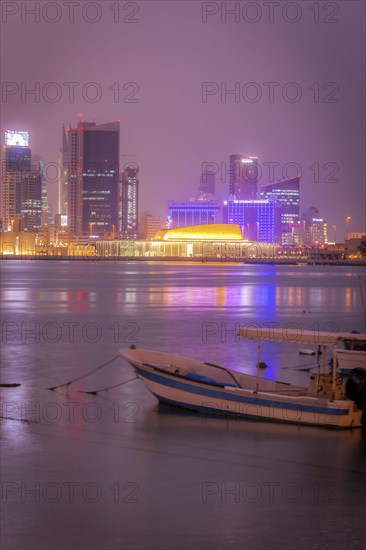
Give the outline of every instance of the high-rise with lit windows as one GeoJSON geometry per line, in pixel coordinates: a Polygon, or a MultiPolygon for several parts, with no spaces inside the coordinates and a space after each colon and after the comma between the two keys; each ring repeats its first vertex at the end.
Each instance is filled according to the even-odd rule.
{"type": "Polygon", "coordinates": [[[325,220],[320,216],[319,211],[315,206],[309,208],[302,214],[301,219],[304,229],[304,240],[303,244],[311,246],[323,245],[327,243],[328,239],[327,234],[327,224],[325,220]]]}
{"type": "Polygon", "coordinates": [[[39,228],[41,224],[41,207],[42,181],[40,167],[32,157],[29,145],[29,133],[24,131],[7,130],[5,133],[5,141],[2,153],[2,176],[1,187],[2,221],[2,229],[5,231],[13,230],[15,221],[22,230],[35,230],[39,228]]]}
{"type": "Polygon", "coordinates": [[[169,203],[169,207],[168,220],[170,228],[175,228],[195,225],[214,224],[218,223],[220,208],[219,201],[187,201],[179,203],[173,202],[169,203]]]}
{"type": "Polygon", "coordinates": [[[258,242],[267,243],[274,243],[278,242],[280,237],[279,214],[278,206],[274,200],[244,200],[232,199],[224,202],[223,219],[224,223],[240,225],[239,226],[245,239],[258,242]]]}
{"type": "Polygon", "coordinates": [[[68,134],[69,175],[68,188],[68,227],[70,235],[103,235],[107,233],[114,233],[118,227],[119,181],[119,141],[120,127],[119,122],[115,122],[98,125],[94,122],[79,122],[75,129],[70,128],[68,134]]]}
{"type": "Polygon", "coordinates": [[[138,236],[138,201],[139,181],[138,177],[139,167],[131,165],[132,166],[126,166],[121,175],[121,183],[120,222],[120,227],[119,232],[122,239],[136,239],[138,236]]]}
{"type": "Polygon", "coordinates": [[[207,170],[202,172],[200,182],[198,193],[198,197],[197,197],[199,201],[210,201],[214,200],[215,194],[215,174],[207,170]]]}
{"type": "Polygon", "coordinates": [[[285,179],[268,184],[263,186],[260,193],[261,199],[274,199],[280,209],[281,223],[281,234],[286,241],[293,225],[298,223],[300,215],[299,211],[300,195],[300,176],[298,176],[293,178],[285,179]]]}
{"type": "Polygon", "coordinates": [[[57,213],[61,215],[67,215],[68,205],[68,185],[69,177],[68,172],[69,162],[68,145],[66,132],[64,124],[62,126],[62,141],[59,153],[58,172],[58,198],[57,213]]]}
{"type": "Polygon", "coordinates": [[[248,157],[238,154],[231,154],[229,160],[229,197],[239,200],[257,200],[258,169],[258,157],[248,157]]]}

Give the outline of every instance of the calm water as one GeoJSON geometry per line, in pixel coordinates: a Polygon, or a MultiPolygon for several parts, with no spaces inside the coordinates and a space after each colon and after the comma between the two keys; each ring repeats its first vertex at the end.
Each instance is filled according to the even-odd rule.
{"type": "MultiPolygon", "coordinates": [[[[52,392],[46,388],[67,382],[114,357],[120,347],[135,345],[200,358],[254,374],[256,361],[256,344],[235,341],[236,328],[250,324],[328,331],[364,329],[358,277],[365,281],[365,270],[349,267],[205,265],[143,263],[11,262],[2,264],[2,383],[21,383],[20,388],[2,389],[2,425],[2,504],[1,547],[7,550],[232,549],[360,549],[365,547],[365,435],[363,431],[336,432],[313,428],[229,419],[205,418],[197,414],[161,407],[139,379],[95,396],[79,392],[94,390],[117,384],[135,376],[130,366],[121,359],[79,382],[52,392]]],[[[299,355],[296,346],[264,344],[262,358],[268,365],[264,376],[306,384],[309,374],[288,368],[311,362],[309,357],[299,355]]]]}

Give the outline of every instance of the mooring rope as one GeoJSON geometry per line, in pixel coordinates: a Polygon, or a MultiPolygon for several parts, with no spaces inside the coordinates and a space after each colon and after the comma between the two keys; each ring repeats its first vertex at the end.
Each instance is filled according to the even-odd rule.
{"type": "Polygon", "coordinates": [[[121,356],[118,354],[111,359],[99,366],[84,374],[65,383],[52,387],[48,388],[49,390],[53,391],[58,388],[61,387],[65,386],[67,387],[73,383],[94,373],[110,364],[115,360],[121,356]]]}
{"type": "Polygon", "coordinates": [[[85,393],[90,394],[97,395],[97,393],[102,391],[106,391],[113,388],[118,387],[132,381],[139,378],[136,375],[135,377],[117,384],[107,387],[92,391],[88,391],[78,390],[79,393],[85,393]]]}

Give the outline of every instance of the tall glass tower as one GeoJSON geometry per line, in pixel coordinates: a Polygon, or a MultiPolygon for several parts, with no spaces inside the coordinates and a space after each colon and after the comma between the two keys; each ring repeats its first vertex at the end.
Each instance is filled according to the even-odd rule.
{"type": "Polygon", "coordinates": [[[281,234],[287,233],[291,231],[291,225],[298,223],[299,219],[300,197],[300,176],[282,180],[265,185],[261,188],[261,198],[266,199],[274,199],[280,208],[281,216],[281,234]]]}
{"type": "Polygon", "coordinates": [[[3,147],[1,195],[2,201],[2,229],[6,231],[12,230],[15,220],[20,221],[22,229],[31,230],[37,229],[41,224],[41,192],[42,186],[39,166],[35,165],[32,159],[28,132],[23,132],[10,130],[5,132],[5,143],[3,147]]]}
{"type": "Polygon", "coordinates": [[[121,174],[121,201],[120,224],[120,230],[119,228],[120,236],[124,239],[136,239],[138,236],[138,200],[139,180],[138,178],[139,166],[127,166],[121,174]]]}
{"type": "Polygon", "coordinates": [[[239,154],[231,154],[229,161],[229,197],[241,200],[255,200],[257,197],[258,169],[258,157],[245,157],[239,154]]]}
{"type": "Polygon", "coordinates": [[[103,235],[107,233],[114,233],[118,228],[119,180],[119,146],[120,126],[119,122],[115,122],[98,125],[94,122],[79,122],[75,129],[69,129],[68,151],[69,159],[68,204],[68,226],[70,235],[103,235]]]}

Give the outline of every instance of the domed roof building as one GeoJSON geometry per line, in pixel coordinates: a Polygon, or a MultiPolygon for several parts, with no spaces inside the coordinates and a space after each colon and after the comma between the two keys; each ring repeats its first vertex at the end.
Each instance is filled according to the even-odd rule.
{"type": "Polygon", "coordinates": [[[231,224],[208,224],[202,225],[188,226],[157,231],[153,239],[155,241],[192,241],[242,241],[243,239],[242,233],[239,225],[231,224]]]}

